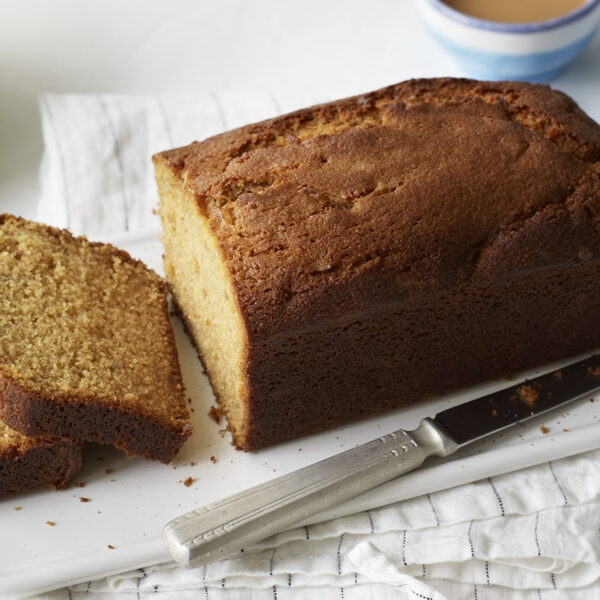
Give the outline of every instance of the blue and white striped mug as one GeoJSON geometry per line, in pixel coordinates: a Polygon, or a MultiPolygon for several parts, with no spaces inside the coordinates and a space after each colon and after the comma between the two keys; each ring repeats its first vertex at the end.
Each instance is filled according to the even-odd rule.
{"type": "Polygon", "coordinates": [[[557,18],[531,23],[506,23],[489,21],[467,15],[452,8],[441,0],[417,0],[421,14],[431,34],[454,58],[467,75],[478,79],[499,80],[521,80],[535,82],[544,82],[552,78],[590,42],[600,24],[600,0],[589,0],[575,10],[557,18]]]}

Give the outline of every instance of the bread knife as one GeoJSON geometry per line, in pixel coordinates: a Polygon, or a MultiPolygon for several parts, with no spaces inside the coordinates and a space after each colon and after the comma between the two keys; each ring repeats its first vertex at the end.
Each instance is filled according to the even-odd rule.
{"type": "Polygon", "coordinates": [[[266,482],[172,520],[163,528],[163,541],[172,558],[181,566],[198,566],[227,557],[274,534],[285,530],[315,514],[367,491],[419,467],[427,457],[434,455],[445,457],[467,444],[600,390],[600,353],[560,369],[442,411],[433,418],[424,418],[417,428],[410,431],[398,430],[316,463],[266,482]]]}

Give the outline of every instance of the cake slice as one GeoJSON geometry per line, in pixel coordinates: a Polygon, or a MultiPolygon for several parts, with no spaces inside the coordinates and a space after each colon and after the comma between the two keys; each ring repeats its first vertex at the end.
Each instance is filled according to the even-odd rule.
{"type": "Polygon", "coordinates": [[[79,470],[82,462],[82,446],[81,442],[70,440],[48,440],[27,437],[13,430],[0,421],[0,497],[10,494],[28,491],[47,486],[54,489],[65,488],[79,470]]]}
{"type": "Polygon", "coordinates": [[[600,129],[570,98],[545,86],[514,82],[480,82],[463,79],[412,80],[364,95],[314,107],[237,129],[154,157],[163,231],[165,273],[201,356],[238,448],[252,450],[357,420],[468,385],[600,347],[600,129]]]}
{"type": "Polygon", "coordinates": [[[160,277],[124,252],[109,245],[88,242],[67,232],[4,214],[0,219],[0,419],[23,435],[65,438],[113,444],[127,453],[169,462],[191,432],[172,329],[169,321],[166,288],[160,277]]]}

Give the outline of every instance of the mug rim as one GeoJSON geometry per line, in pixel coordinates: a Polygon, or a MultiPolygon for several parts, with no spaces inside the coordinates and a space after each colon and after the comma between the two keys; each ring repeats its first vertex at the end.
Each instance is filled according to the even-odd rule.
{"type": "Polygon", "coordinates": [[[425,0],[434,8],[445,16],[465,25],[484,30],[507,33],[528,33],[544,31],[558,28],[585,17],[600,4],[600,0],[589,0],[574,10],[555,18],[532,22],[524,23],[507,23],[482,19],[465,14],[451,7],[442,0],[425,0]]]}

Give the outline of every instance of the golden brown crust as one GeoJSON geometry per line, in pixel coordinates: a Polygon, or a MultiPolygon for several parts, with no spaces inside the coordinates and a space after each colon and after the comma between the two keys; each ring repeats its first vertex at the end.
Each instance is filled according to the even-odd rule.
{"type": "Polygon", "coordinates": [[[491,83],[459,79],[412,80],[365,95],[315,107],[245,127],[156,156],[154,160],[167,166],[206,216],[223,252],[245,323],[250,344],[248,370],[251,412],[248,437],[236,443],[248,449],[287,439],[486,378],[600,345],[600,334],[586,329],[597,320],[600,285],[597,260],[600,255],[600,128],[566,96],[545,86],[508,82],[491,83]],[[486,342],[498,345],[503,357],[487,350],[486,342]],[[457,376],[437,371],[438,362],[457,376]]]}
{"type": "Polygon", "coordinates": [[[233,131],[159,155],[181,179],[205,212],[226,256],[251,337],[269,336],[331,315],[330,292],[351,278],[357,280],[353,296],[341,299],[340,312],[356,311],[374,300],[385,303],[401,294],[414,293],[423,287],[443,289],[471,279],[515,276],[529,265],[516,263],[514,253],[503,251],[507,236],[526,246],[532,222],[539,218],[549,223],[546,233],[551,240],[555,222],[566,237],[567,248],[550,244],[541,257],[536,243],[526,249],[537,269],[597,247],[596,224],[589,213],[600,210],[598,176],[589,165],[600,158],[600,134],[597,126],[563,94],[530,84],[482,83],[465,80],[417,80],[361,96],[301,111],[233,131]],[[365,273],[376,271],[386,278],[385,293],[373,299],[373,290],[360,285],[365,273]]]}

